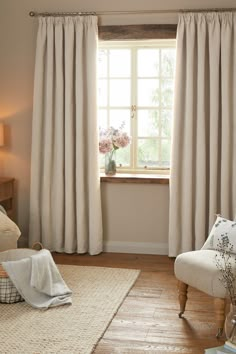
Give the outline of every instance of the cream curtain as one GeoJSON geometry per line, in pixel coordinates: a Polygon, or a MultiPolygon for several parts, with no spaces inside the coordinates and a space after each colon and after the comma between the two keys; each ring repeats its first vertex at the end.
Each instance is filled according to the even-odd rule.
{"type": "Polygon", "coordinates": [[[236,17],[235,13],[194,13],[180,15],[177,32],[177,52],[173,133],[170,192],[169,248],[169,256],[175,256],[182,252],[201,248],[215,219],[215,213],[220,213],[225,217],[233,219],[236,209],[236,17]]]}
{"type": "Polygon", "coordinates": [[[102,225],[98,157],[98,137],[96,116],[97,112],[96,91],[97,22],[97,18],[93,16],[81,16],[77,17],[40,18],[37,39],[32,133],[31,182],[29,243],[41,241],[45,247],[53,251],[70,253],[74,252],[96,254],[102,252],[102,225]]]}

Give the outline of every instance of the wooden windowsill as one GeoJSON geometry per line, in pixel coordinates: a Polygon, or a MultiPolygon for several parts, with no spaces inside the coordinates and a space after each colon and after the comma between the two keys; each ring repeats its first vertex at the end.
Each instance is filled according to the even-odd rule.
{"type": "Polygon", "coordinates": [[[100,178],[101,182],[118,183],[129,183],[150,184],[164,184],[168,185],[169,183],[169,175],[153,174],[133,174],[117,173],[116,175],[112,176],[107,176],[103,173],[100,173],[100,178]]]}

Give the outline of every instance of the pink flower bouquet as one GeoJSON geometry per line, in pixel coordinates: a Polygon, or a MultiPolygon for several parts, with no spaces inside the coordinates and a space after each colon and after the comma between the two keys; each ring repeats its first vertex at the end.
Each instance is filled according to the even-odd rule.
{"type": "Polygon", "coordinates": [[[131,138],[127,133],[122,130],[122,126],[120,129],[116,129],[112,127],[109,128],[105,130],[100,130],[99,148],[99,152],[103,154],[105,154],[105,173],[108,174],[112,175],[116,173],[116,165],[114,155],[115,151],[120,148],[123,148],[130,144],[131,140],[131,138]]]}

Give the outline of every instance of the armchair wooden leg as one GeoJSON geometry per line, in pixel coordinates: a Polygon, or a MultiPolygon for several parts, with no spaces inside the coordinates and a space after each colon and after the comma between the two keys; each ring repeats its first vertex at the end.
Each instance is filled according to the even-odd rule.
{"type": "Polygon", "coordinates": [[[187,300],[187,295],[188,285],[180,281],[178,281],[178,295],[179,303],[180,307],[179,318],[182,318],[183,313],[184,313],[187,300]]]}
{"type": "Polygon", "coordinates": [[[219,338],[222,336],[223,332],[224,325],[225,319],[225,307],[226,303],[225,299],[221,298],[215,298],[214,301],[214,305],[216,322],[218,330],[217,331],[216,337],[219,338]]]}

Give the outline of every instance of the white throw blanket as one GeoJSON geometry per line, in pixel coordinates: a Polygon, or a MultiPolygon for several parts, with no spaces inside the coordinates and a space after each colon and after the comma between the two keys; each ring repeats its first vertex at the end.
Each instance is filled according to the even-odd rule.
{"type": "Polygon", "coordinates": [[[36,308],[43,308],[45,309],[49,307],[63,305],[72,303],[71,296],[72,292],[67,286],[60,274],[59,270],[55,264],[50,252],[44,249],[27,258],[16,261],[12,261],[2,262],[2,265],[20,294],[24,298],[27,303],[36,308]]]}

